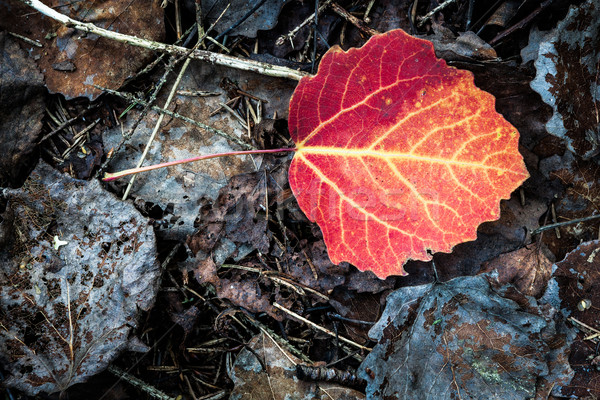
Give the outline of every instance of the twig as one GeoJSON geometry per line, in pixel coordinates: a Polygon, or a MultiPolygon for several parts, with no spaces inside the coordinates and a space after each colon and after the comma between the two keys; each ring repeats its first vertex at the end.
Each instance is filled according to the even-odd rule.
{"type": "Polygon", "coordinates": [[[246,129],[247,127],[246,123],[240,115],[225,103],[219,103],[220,107],[228,112],[235,118],[239,121],[242,126],[242,127],[246,129]]]}
{"type": "Polygon", "coordinates": [[[71,152],[81,141],[85,139],[84,135],[86,134],[92,129],[99,123],[101,119],[99,118],[98,118],[73,137],[74,141],[65,151],[61,156],[64,160],[71,152]]]}
{"type": "Polygon", "coordinates": [[[546,0],[539,5],[533,12],[509,28],[497,34],[489,43],[492,46],[509,35],[518,30],[524,27],[540,13],[546,8],[548,7],[553,0],[546,0]]]}
{"type": "Polygon", "coordinates": [[[466,23],[465,30],[467,31],[471,29],[474,6],[475,0],[469,0],[469,2],[467,12],[466,23]]]}
{"type": "MultiPolygon", "coordinates": [[[[551,210],[552,222],[554,223],[558,223],[557,216],[555,209],[554,202],[552,202],[551,205],[551,210]]],[[[562,238],[561,237],[560,231],[558,227],[556,227],[555,230],[555,234],[557,238],[558,239],[562,238]]]]}
{"type": "Polygon", "coordinates": [[[198,400],[219,400],[227,396],[227,391],[223,390],[221,390],[221,391],[198,398],[198,400]]]}
{"type": "MultiPolygon", "coordinates": [[[[149,138],[147,142],[143,152],[136,166],[137,168],[141,167],[159,130],[165,115],[161,113],[149,138]]],[[[164,108],[166,109],[170,106],[171,102],[175,95],[182,78],[189,65],[191,59],[187,58],[178,75],[174,83],[167,99],[165,102],[164,108]]],[[[136,178],[136,175],[133,175],[130,180],[127,186],[123,195],[122,200],[126,200],[134,182],[136,178]]]]}
{"type": "Polygon", "coordinates": [[[314,73],[315,69],[315,65],[317,56],[318,34],[319,32],[318,28],[319,4],[319,0],[315,0],[314,24],[313,31],[314,32],[313,39],[313,52],[311,62],[311,73],[314,73]]]}
{"type": "Polygon", "coordinates": [[[57,127],[40,139],[37,144],[39,145],[40,144],[48,139],[52,136],[66,127],[79,118],[79,116],[75,116],[63,122],[57,127]]]}
{"type": "Polygon", "coordinates": [[[181,96],[200,97],[205,97],[218,96],[222,93],[211,91],[204,91],[196,90],[198,91],[183,90],[179,90],[178,89],[177,94],[181,96]]]}
{"type": "MultiPolygon", "coordinates": [[[[300,24],[287,34],[278,38],[275,44],[279,46],[283,45],[287,39],[289,40],[293,47],[293,39],[301,29],[307,25],[312,22],[316,15],[313,13],[300,24]]],[[[318,14],[322,13],[332,0],[325,0],[318,9],[318,14]]]]}
{"type": "Polygon", "coordinates": [[[8,34],[12,36],[22,40],[29,44],[30,44],[37,47],[43,47],[43,46],[39,41],[31,39],[16,33],[12,32],[8,32],[8,34]]]}
{"type": "Polygon", "coordinates": [[[247,322],[252,325],[256,328],[262,331],[268,332],[269,336],[277,341],[281,345],[285,347],[289,352],[297,357],[303,361],[307,363],[314,363],[306,355],[295,347],[288,341],[284,339],[269,328],[258,321],[254,319],[245,313],[240,313],[241,317],[247,322]]]}
{"type": "Polygon", "coordinates": [[[361,20],[349,13],[335,2],[332,2],[330,6],[333,11],[354,25],[360,30],[365,33],[372,36],[375,35],[380,34],[380,32],[368,26],[361,20]]]}
{"type": "MultiPolygon", "coordinates": [[[[68,26],[82,31],[91,33],[120,42],[144,48],[155,51],[167,52],[173,54],[184,55],[188,54],[189,49],[182,47],[173,45],[169,45],[132,36],[106,30],[98,27],[90,23],[83,23],[66,16],[45,5],[38,0],[20,0],[43,14],[68,26]]],[[[307,73],[258,61],[241,59],[239,58],[197,49],[190,54],[191,58],[214,64],[242,70],[254,72],[269,76],[299,80],[303,77],[308,75],[307,73]]]]}
{"type": "Polygon", "coordinates": [[[582,327],[592,333],[593,334],[587,337],[583,339],[585,340],[592,340],[596,339],[597,341],[597,336],[595,335],[600,335],[600,331],[584,323],[573,317],[569,317],[568,319],[573,323],[576,325],[578,325],[578,329],[583,331],[582,327]]]}
{"type": "Polygon", "coordinates": [[[120,369],[112,365],[108,366],[108,371],[127,382],[136,387],[142,390],[151,396],[157,399],[162,400],[175,400],[175,398],[170,396],[150,385],[120,369]]]}
{"type": "Polygon", "coordinates": [[[368,24],[369,22],[370,24],[371,20],[368,16],[375,2],[375,0],[370,0],[365,11],[363,15],[363,21],[368,24]]]}
{"type": "Polygon", "coordinates": [[[333,332],[325,328],[320,326],[292,311],[282,306],[276,302],[272,304],[277,308],[297,319],[322,332],[327,334],[344,342],[360,349],[370,352],[372,349],[359,344],[351,340],[339,335],[337,335],[333,332]]]}
{"type": "Polygon", "coordinates": [[[322,300],[329,301],[329,297],[305,285],[296,282],[290,281],[284,277],[276,276],[276,271],[265,271],[258,268],[242,266],[238,265],[230,264],[224,264],[220,266],[223,268],[232,268],[254,272],[262,275],[266,277],[276,283],[284,286],[288,287],[293,290],[297,293],[303,296],[308,292],[322,299],[322,300]]]}
{"type": "Polygon", "coordinates": [[[417,27],[421,27],[438,12],[440,11],[449,5],[455,2],[455,0],[448,0],[436,7],[428,13],[423,17],[419,18],[419,22],[417,23],[417,27]]]}
{"type": "MultiPolygon", "coordinates": [[[[132,78],[132,80],[136,80],[141,76],[149,72],[161,62],[167,53],[163,53],[154,60],[143,69],[136,73],[132,78]]],[[[178,40],[173,44],[178,45],[182,43],[182,47],[186,46],[197,28],[196,26],[192,26],[184,33],[183,37],[178,40]],[[185,36],[186,40],[182,40],[185,36]]]]}
{"type": "Polygon", "coordinates": [[[531,234],[534,235],[538,234],[544,231],[564,226],[578,223],[583,222],[592,221],[590,220],[600,219],[600,213],[599,215],[595,215],[577,219],[573,219],[573,220],[550,224],[538,228],[534,230],[531,234]]]}
{"type": "MultiPolygon", "coordinates": [[[[164,109],[168,108],[189,65],[192,59],[186,56],[186,59],[179,73],[168,97],[165,103],[164,109]]],[[[143,153],[138,162],[137,167],[138,169],[142,165],[153,141],[164,118],[164,114],[161,113],[153,131],[147,143],[143,153]]],[[[199,34],[197,42],[193,49],[188,52],[188,54],[199,47],[217,22],[218,22],[230,6],[228,5],[217,19],[201,37],[199,34]]],[[[136,178],[136,175],[133,175],[128,184],[122,199],[125,201],[129,193],[136,178]]],[[[173,66],[180,61],[181,57],[177,58],[173,57],[163,77],[165,82],[167,75],[173,66]]],[[[144,109],[144,113],[155,99],[160,88],[157,88],[153,94],[154,98],[150,100],[148,104],[144,109]]],[[[139,123],[144,114],[142,114],[138,120],[139,123]]]]}

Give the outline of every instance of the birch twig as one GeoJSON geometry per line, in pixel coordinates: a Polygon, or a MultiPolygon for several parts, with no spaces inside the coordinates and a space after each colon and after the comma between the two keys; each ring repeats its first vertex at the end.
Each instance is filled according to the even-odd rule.
{"type": "Polygon", "coordinates": [[[45,5],[40,0],[19,0],[41,13],[70,27],[86,32],[91,33],[120,42],[156,51],[185,56],[202,61],[237,69],[254,72],[269,76],[298,80],[309,74],[299,71],[293,69],[256,61],[243,59],[236,57],[220,54],[198,49],[189,54],[191,49],[148,40],[103,29],[96,26],[90,23],[83,23],[62,14],[45,5]]]}

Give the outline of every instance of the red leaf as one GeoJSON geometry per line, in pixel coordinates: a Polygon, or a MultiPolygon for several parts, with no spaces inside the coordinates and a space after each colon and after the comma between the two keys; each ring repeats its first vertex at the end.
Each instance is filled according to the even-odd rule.
{"type": "Polygon", "coordinates": [[[321,227],[331,260],[335,263],[349,261],[361,270],[371,270],[381,278],[391,275],[405,275],[403,265],[408,259],[431,260],[431,252],[450,252],[455,244],[475,239],[478,224],[499,218],[499,200],[508,196],[529,176],[518,150],[519,132],[494,109],[495,98],[475,87],[472,74],[446,65],[445,61],[436,58],[430,42],[412,37],[401,30],[394,30],[371,38],[363,47],[345,52],[335,46],[323,57],[317,75],[301,80],[290,102],[289,129],[297,148],[289,173],[290,184],[302,210],[321,227]]]}

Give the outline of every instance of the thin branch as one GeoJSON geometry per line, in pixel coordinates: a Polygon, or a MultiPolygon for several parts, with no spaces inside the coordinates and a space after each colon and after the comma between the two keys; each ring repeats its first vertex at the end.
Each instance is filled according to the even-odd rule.
{"type": "Polygon", "coordinates": [[[359,19],[348,12],[338,4],[332,1],[330,7],[334,12],[342,17],[346,20],[351,23],[361,31],[366,34],[373,36],[382,33],[366,25],[364,21],[359,19]]]}
{"type": "Polygon", "coordinates": [[[142,390],[150,396],[156,399],[163,400],[175,400],[175,398],[168,395],[153,386],[150,385],[145,382],[113,365],[108,366],[108,371],[123,380],[127,382],[133,386],[138,388],[142,390]]]}
{"type": "Polygon", "coordinates": [[[592,221],[590,220],[600,219],[600,214],[598,215],[594,215],[562,222],[555,223],[543,226],[536,229],[531,232],[532,235],[535,235],[547,230],[578,223],[583,222],[592,221]]]}
{"type": "MultiPolygon", "coordinates": [[[[141,156],[136,165],[137,168],[141,167],[161,126],[165,114],[161,113],[150,136],[148,140],[141,156]]],[[[163,108],[168,109],[176,93],[182,78],[190,63],[190,58],[187,58],[184,63],[173,85],[163,108]]],[[[129,182],[122,197],[122,200],[126,200],[131,190],[136,177],[136,175],[132,175],[129,182]]]]}
{"type": "Polygon", "coordinates": [[[366,351],[371,351],[372,349],[365,346],[359,344],[351,340],[339,335],[337,335],[331,331],[321,326],[316,324],[311,321],[288,309],[275,302],[273,305],[275,307],[295,318],[322,332],[327,334],[344,342],[350,345],[366,351]]]}
{"type": "MultiPolygon", "coordinates": [[[[107,30],[100,28],[90,23],[83,23],[62,14],[45,5],[40,0],[19,0],[43,14],[68,26],[82,31],[91,33],[120,42],[156,51],[166,52],[171,54],[186,55],[190,52],[188,48],[161,43],[144,39],[107,30]]],[[[270,76],[299,80],[303,77],[309,74],[288,68],[251,60],[248,60],[198,49],[189,54],[191,58],[214,64],[242,70],[254,72],[270,76]]]]}

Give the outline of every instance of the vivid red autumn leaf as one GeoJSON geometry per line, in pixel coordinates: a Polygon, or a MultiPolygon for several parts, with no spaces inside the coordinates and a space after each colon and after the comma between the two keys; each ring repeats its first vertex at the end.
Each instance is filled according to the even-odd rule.
{"type": "Polygon", "coordinates": [[[408,259],[429,261],[433,252],[449,252],[456,244],[475,239],[478,224],[499,218],[499,200],[507,198],[529,176],[518,150],[518,131],[495,111],[495,98],[475,86],[470,72],[448,67],[444,61],[436,58],[430,42],[411,37],[402,30],[395,30],[371,38],[363,47],[345,52],[335,46],[323,56],[317,75],[301,79],[290,102],[289,129],[297,148],[289,173],[291,187],[303,212],[321,227],[331,260],[336,263],[346,260],[362,270],[371,270],[380,277],[405,274],[403,266],[408,259]]]}

